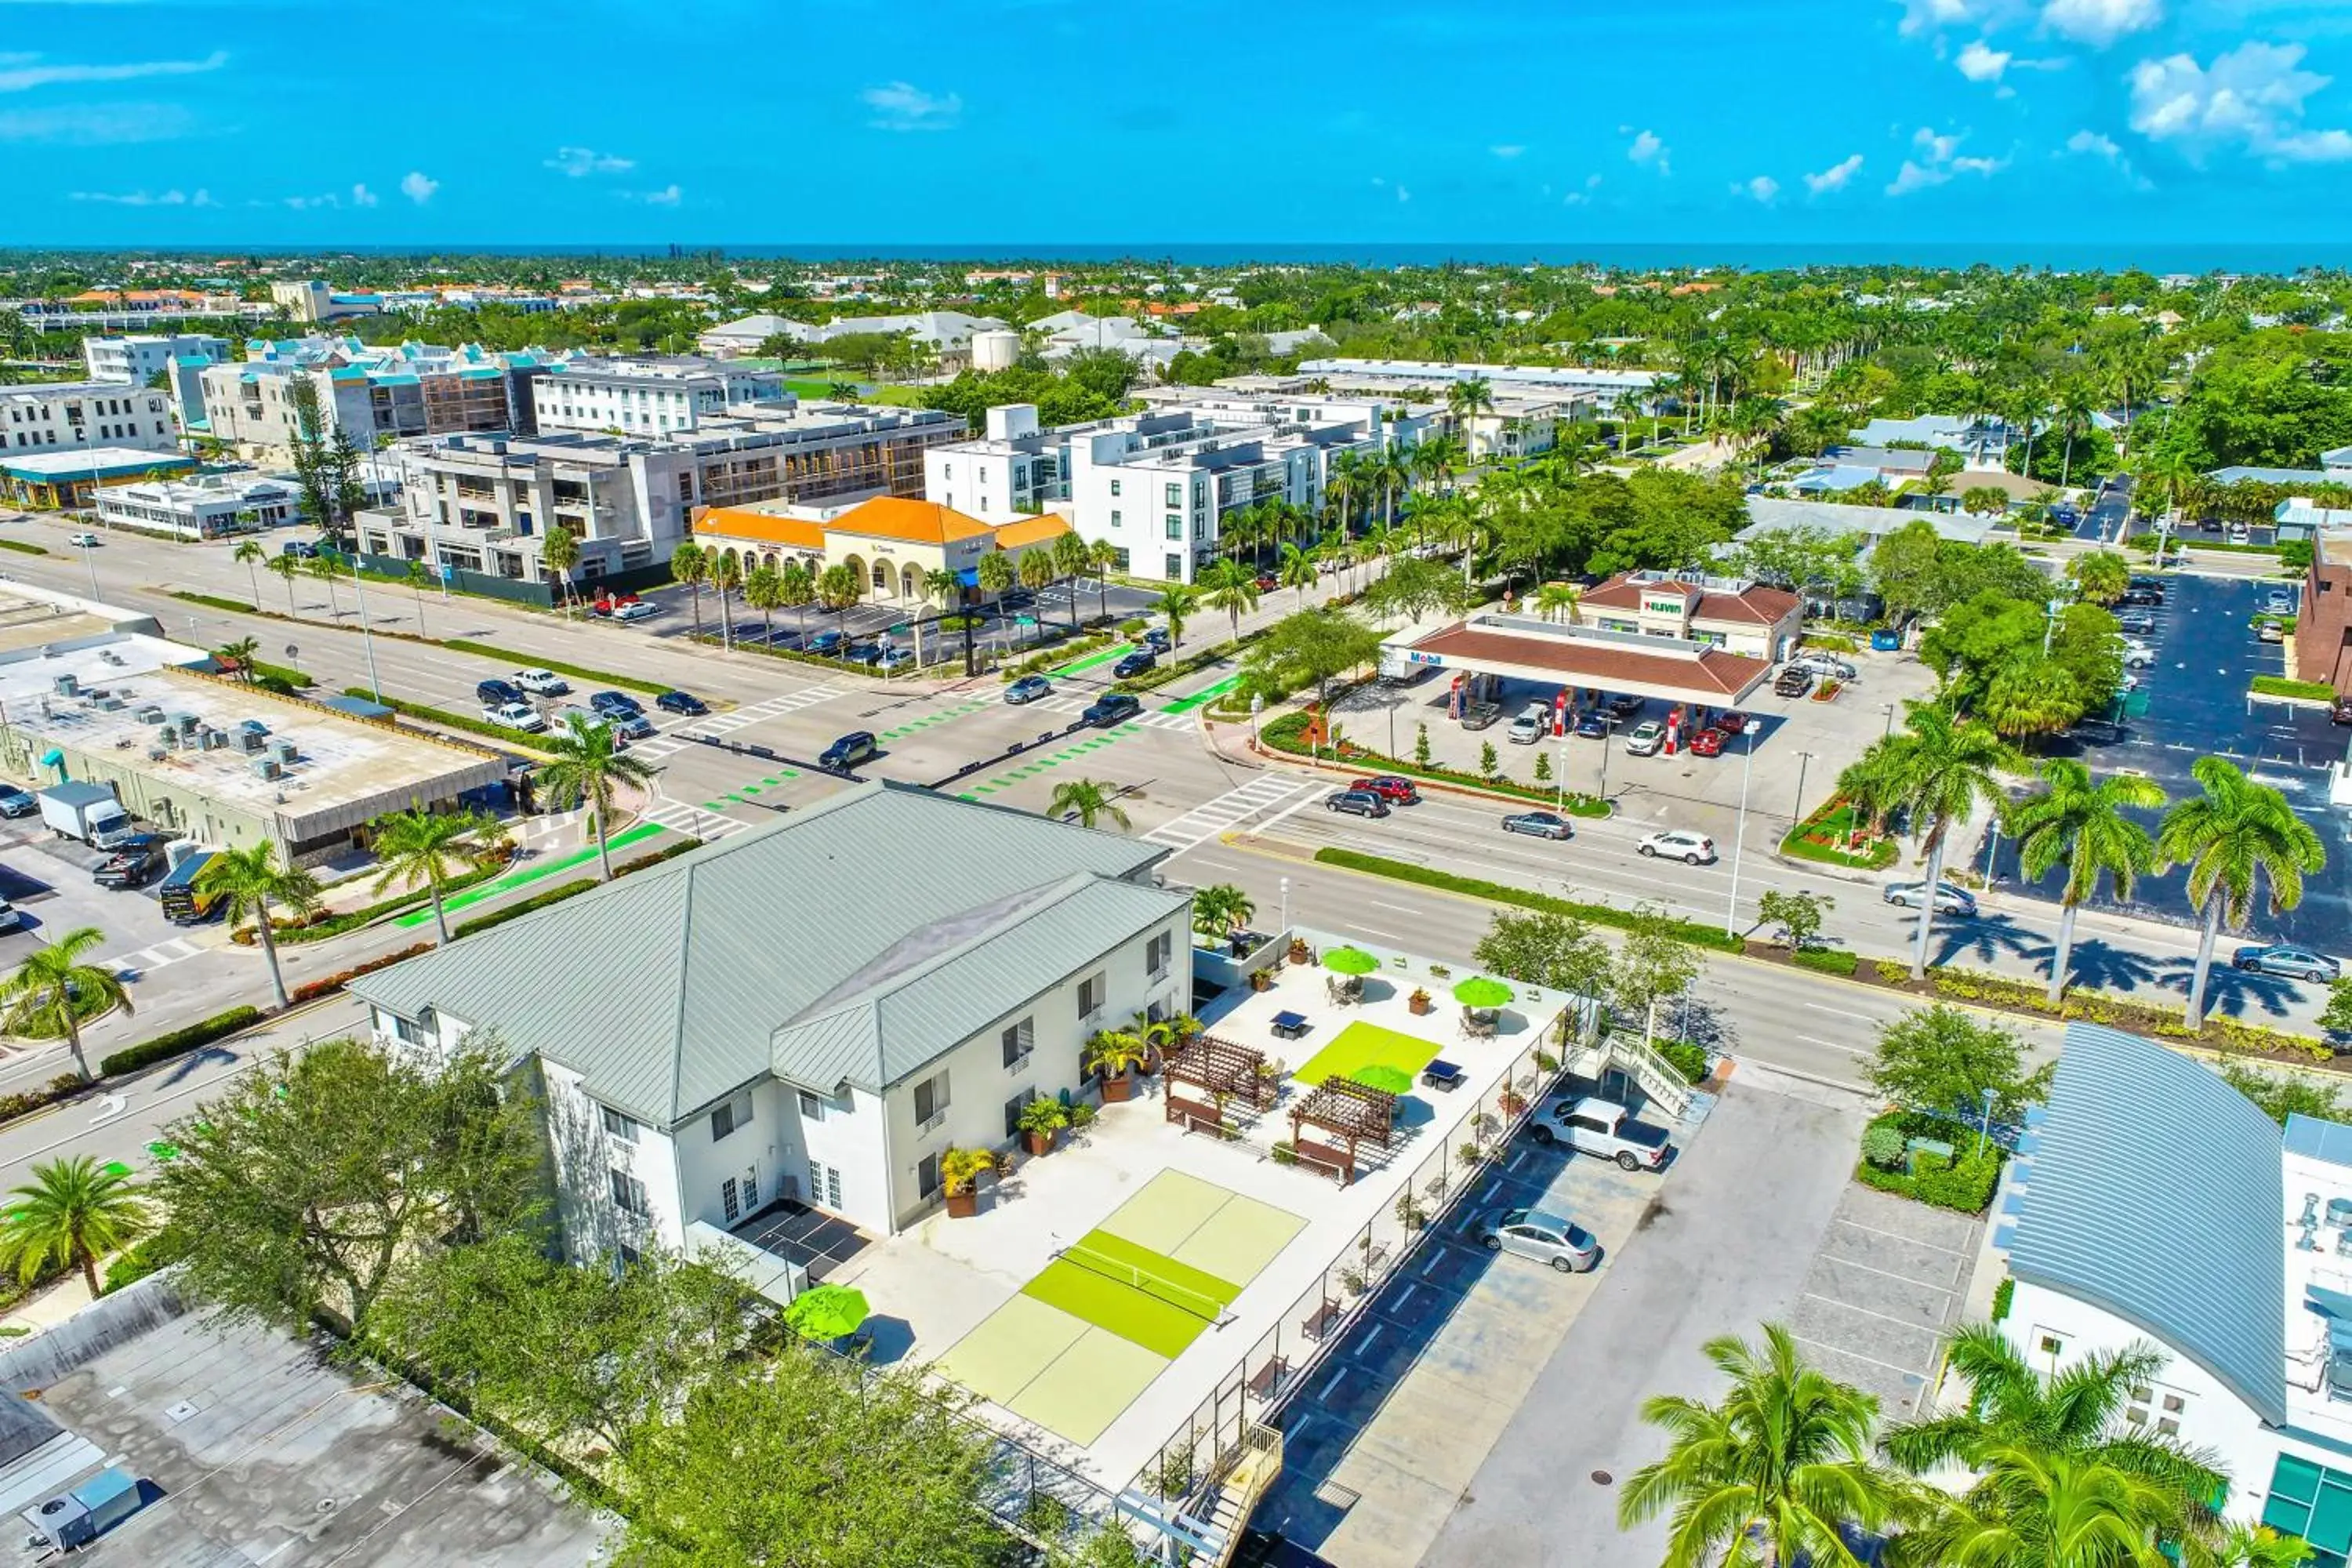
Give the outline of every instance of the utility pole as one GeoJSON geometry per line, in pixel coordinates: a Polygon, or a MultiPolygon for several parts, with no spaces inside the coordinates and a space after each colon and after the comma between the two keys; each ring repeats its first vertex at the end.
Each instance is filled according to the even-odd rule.
{"type": "Polygon", "coordinates": [[[1742,784],[1735,842],[1735,851],[1727,914],[1726,933],[1729,936],[1737,935],[1737,910],[1741,865],[1756,730],[1754,724],[1744,726],[1744,737],[1747,742],[1743,754],[1742,784]]]}

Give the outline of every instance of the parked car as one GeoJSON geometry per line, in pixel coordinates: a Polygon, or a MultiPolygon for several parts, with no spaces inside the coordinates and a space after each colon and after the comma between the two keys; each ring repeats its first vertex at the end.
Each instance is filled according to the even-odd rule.
{"type": "Polygon", "coordinates": [[[1513,744],[1533,744],[1541,741],[1549,732],[1552,723],[1553,709],[1550,703],[1537,701],[1527,705],[1512,721],[1507,732],[1507,739],[1513,744]]]}
{"type": "Polygon", "coordinates": [[[319,545],[315,542],[304,541],[288,541],[281,545],[281,555],[302,559],[317,558],[320,552],[319,545]]]}
{"type": "Polygon", "coordinates": [[[869,662],[873,668],[887,672],[913,666],[916,661],[914,653],[910,648],[900,647],[893,643],[885,642],[877,647],[869,662]]]}
{"type": "Polygon", "coordinates": [[[1123,721],[1140,711],[1141,702],[1133,694],[1109,691],[1084,710],[1081,717],[1088,725],[1105,727],[1123,721]]]}
{"type": "Polygon", "coordinates": [[[2258,642],[2265,644],[2283,644],[2285,639],[2286,632],[2282,623],[2274,620],[2263,620],[2257,625],[2256,633],[2258,642]]]}
{"type": "Polygon", "coordinates": [[[1628,753],[1634,756],[1648,756],[1656,753],[1664,744],[1665,730],[1662,723],[1654,720],[1643,721],[1635,727],[1627,739],[1625,748],[1628,753]]]}
{"type": "Polygon", "coordinates": [[[661,606],[656,602],[640,599],[629,602],[619,606],[612,612],[612,618],[622,623],[631,623],[656,616],[660,613],[661,606]]]}
{"type": "Polygon", "coordinates": [[[523,692],[509,681],[493,679],[478,682],[477,689],[477,700],[486,706],[502,706],[514,703],[524,703],[526,700],[523,692]]]}
{"type": "Polygon", "coordinates": [[[30,793],[11,784],[0,784],[0,817],[12,819],[38,814],[38,800],[30,793]]]}
{"type": "Polygon", "coordinates": [[[2156,628],[2154,618],[2146,613],[2135,611],[2116,616],[2118,629],[2128,637],[2145,637],[2153,635],[2156,628]]]}
{"type": "Polygon", "coordinates": [[[482,717],[489,722],[525,732],[540,732],[548,729],[548,721],[538,710],[526,702],[512,701],[504,703],[486,704],[482,710],[482,717]]]}
{"type": "Polygon", "coordinates": [[[624,715],[637,715],[643,713],[642,706],[635,698],[617,690],[604,690],[593,694],[589,700],[589,706],[596,712],[611,717],[624,715]]]}
{"type": "Polygon", "coordinates": [[[1157,662],[1157,654],[1147,648],[1139,648],[1120,658],[1113,667],[1113,679],[1125,679],[1138,676],[1154,668],[1157,662]]]}
{"type": "Polygon", "coordinates": [[[1539,1143],[1564,1144],[1577,1152],[1612,1160],[1626,1171],[1661,1168],[1670,1152],[1666,1132],[1636,1121],[1622,1105],[1594,1098],[1570,1100],[1560,1096],[1544,1103],[1530,1121],[1529,1132],[1539,1143]]]}
{"type": "Polygon", "coordinates": [[[1601,711],[1586,714],[1576,725],[1573,732],[1578,738],[1604,739],[1611,734],[1613,725],[1610,717],[1601,711]]]}
{"type": "Polygon", "coordinates": [[[510,678],[512,684],[530,693],[547,696],[560,696],[568,694],[571,689],[567,680],[546,668],[529,668],[518,671],[510,678]]]}
{"type": "Polygon", "coordinates": [[[1701,731],[1691,738],[1688,749],[1691,756],[1711,758],[1720,756],[1728,739],[1723,731],[1711,727],[1701,731]]]}
{"type": "Polygon", "coordinates": [[[821,656],[836,656],[847,642],[846,635],[837,630],[817,632],[808,638],[803,649],[806,653],[821,656]]]}
{"type": "Polygon", "coordinates": [[[2234,969],[2326,984],[2333,983],[2342,972],[2338,961],[2310,949],[2291,944],[2247,945],[2235,950],[2231,961],[2234,969]]]}
{"type": "Polygon", "coordinates": [[[0,932],[12,931],[23,929],[24,918],[21,912],[4,898],[0,898],[0,932]]]}
{"type": "Polygon", "coordinates": [[[1776,695],[1786,698],[1803,697],[1810,689],[1812,683],[1812,676],[1801,667],[1786,668],[1775,679],[1772,689],[1776,695]]]}
{"type": "Polygon", "coordinates": [[[2123,656],[2125,667],[2128,669],[2149,668],[2155,661],[2155,651],[2147,644],[2135,639],[2126,639],[2123,646],[2123,656]]]}
{"type": "MultiPolygon", "coordinates": [[[[2352,725],[2352,699],[2338,698],[2331,705],[2329,715],[2330,722],[2336,725],[2352,725]]],[[[0,816],[13,816],[20,814],[6,809],[5,803],[0,803],[0,816]]]]}
{"type": "Polygon", "coordinates": [[[1569,820],[1552,812],[1531,811],[1504,816],[1501,820],[1502,830],[1510,833],[1517,833],[1559,840],[1568,840],[1574,833],[1569,820]]]}
{"type": "Polygon", "coordinates": [[[1051,682],[1044,675],[1032,674],[1020,677],[1007,686],[1003,694],[1003,701],[1009,705],[1022,705],[1052,694],[1054,689],[1051,682]]]}
{"type": "Polygon", "coordinates": [[[1417,785],[1412,780],[1400,775],[1374,775],[1361,781],[1355,787],[1375,794],[1393,805],[1414,805],[1420,802],[1417,785]]]}
{"type": "Polygon", "coordinates": [[[1717,857],[1716,846],[1711,838],[1700,834],[1681,830],[1662,830],[1644,837],[1637,846],[1638,853],[1646,858],[1661,857],[1682,860],[1692,865],[1712,862],[1717,857]]]}
{"type": "Polygon", "coordinates": [[[1852,681],[1857,678],[1858,671],[1853,664],[1825,652],[1802,652],[1791,664],[1790,668],[1803,669],[1819,678],[1852,681]]]}
{"type": "Polygon", "coordinates": [[[613,721],[609,716],[574,704],[568,704],[550,711],[546,716],[550,731],[556,734],[568,734],[575,722],[592,729],[604,728],[613,721]]]}
{"type": "Polygon", "coordinates": [[[617,739],[624,742],[652,738],[656,732],[652,721],[641,712],[636,713],[611,715],[607,721],[617,739]]]}
{"type": "Polygon", "coordinates": [[[163,874],[166,868],[166,856],[159,840],[133,847],[125,847],[108,857],[94,872],[94,882],[102,889],[119,889],[141,887],[163,874]]]}
{"type": "Polygon", "coordinates": [[[1563,1217],[1540,1209],[1520,1208],[1496,1213],[1483,1223],[1481,1239],[1487,1249],[1533,1258],[1562,1273],[1591,1271],[1599,1265],[1600,1245],[1590,1233],[1563,1217]]]}
{"type": "Polygon", "coordinates": [[[1327,810],[1373,818],[1381,818],[1390,815],[1390,807],[1381,796],[1367,789],[1348,789],[1336,792],[1325,800],[1327,810]]]}
{"type": "Polygon", "coordinates": [[[1646,705],[1646,698],[1628,695],[1613,695],[1604,699],[1604,706],[1620,721],[1630,718],[1641,712],[1646,705]]]}
{"type": "Polygon", "coordinates": [[[2127,592],[2146,595],[2146,602],[2159,605],[2164,602],[2167,592],[2167,586],[2162,579],[2151,576],[2135,575],[2128,580],[2127,592]]]}
{"type": "Polygon", "coordinates": [[[1163,627],[1154,626],[1144,631],[1138,639],[1140,646],[1159,654],[1166,654],[1171,650],[1171,642],[1169,632],[1163,627]]]}
{"type": "Polygon", "coordinates": [[[1738,710],[1724,710],[1717,713],[1709,721],[1709,727],[1719,731],[1727,736],[1738,736],[1746,733],[1752,722],[1749,716],[1738,710]]]}
{"type": "Polygon", "coordinates": [[[836,770],[846,770],[878,755],[878,746],[875,735],[869,731],[855,731],[842,736],[822,752],[817,760],[821,766],[836,770]]]}
{"type": "Polygon", "coordinates": [[[2248,526],[2242,523],[2230,525],[2227,533],[2228,543],[2242,545],[2250,542],[2251,535],[2248,526]]]}
{"type": "Polygon", "coordinates": [[[1272,574],[1260,573],[1255,580],[1255,586],[1260,593],[1273,593],[1280,587],[1279,579],[1272,574]]]}
{"type": "Polygon", "coordinates": [[[708,705],[700,700],[683,690],[674,689],[663,693],[656,698],[656,705],[660,710],[687,716],[702,716],[710,712],[708,705]]]}
{"type": "Polygon", "coordinates": [[[2296,598],[2293,594],[2283,591],[2273,591],[2264,596],[2262,608],[2263,614],[2284,616],[2296,615],[2298,606],[2296,598]]]}
{"type": "MultiPolygon", "coordinates": [[[[1973,918],[1978,911],[1976,900],[1971,893],[1948,881],[1938,883],[1934,903],[1936,913],[1973,918]]],[[[1906,908],[1917,908],[1925,900],[1927,885],[1923,880],[1888,884],[1882,894],[1884,902],[1906,908]]]]}

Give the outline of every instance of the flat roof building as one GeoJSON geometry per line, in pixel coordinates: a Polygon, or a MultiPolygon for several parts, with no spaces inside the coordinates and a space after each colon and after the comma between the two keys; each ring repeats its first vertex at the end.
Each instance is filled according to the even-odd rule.
{"type": "Polygon", "coordinates": [[[781,374],[690,356],[631,356],[605,359],[576,358],[536,379],[530,387],[538,429],[612,432],[640,436],[668,436],[691,432],[737,405],[775,403],[785,399],[781,374]]]}
{"type": "Polygon", "coordinates": [[[66,450],[0,453],[0,496],[24,506],[43,510],[89,505],[100,488],[194,471],[197,461],[173,449],[110,447],[66,450]]]}
{"type": "Polygon", "coordinates": [[[303,514],[303,495],[297,481],[248,469],[192,476],[182,479],[149,480],[106,487],[97,491],[96,509],[100,520],[108,524],[205,542],[297,521],[303,514]]]}
{"type": "Polygon", "coordinates": [[[1486,611],[1430,632],[1409,631],[1383,644],[1380,668],[1384,679],[1406,679],[1431,668],[1572,689],[1638,696],[1714,708],[1736,706],[1762,683],[1772,668],[1769,659],[1693,640],[1588,625],[1565,625],[1524,615],[1486,611]]]}
{"type": "Polygon", "coordinates": [[[180,447],[170,394],[117,380],[0,385],[0,458],[120,449],[176,454],[180,447]]]}
{"type": "Polygon", "coordinates": [[[245,360],[203,366],[197,373],[204,402],[205,432],[215,439],[259,448],[264,456],[282,458],[291,452],[298,432],[292,385],[297,379],[309,380],[316,394],[324,437],[341,432],[363,453],[373,452],[380,438],[456,433],[529,432],[536,428],[530,381],[567,360],[535,351],[497,352],[468,344],[452,348],[414,342],[369,346],[353,338],[316,337],[247,342],[245,360]]]}

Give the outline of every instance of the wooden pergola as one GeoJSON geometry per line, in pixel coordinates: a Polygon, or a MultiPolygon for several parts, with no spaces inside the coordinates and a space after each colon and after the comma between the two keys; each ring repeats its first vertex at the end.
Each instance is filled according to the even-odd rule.
{"type": "Polygon", "coordinates": [[[1187,1042],[1163,1061],[1161,1071],[1169,1085],[1163,1096],[1166,1120],[1193,1128],[1206,1126],[1214,1131],[1223,1130],[1222,1105],[1226,1099],[1237,1099],[1262,1111],[1274,1108],[1278,1088],[1264,1072],[1265,1054],[1256,1049],[1204,1035],[1187,1042]],[[1195,1096],[1179,1093],[1180,1084],[1200,1091],[1195,1096]]]}
{"type": "Polygon", "coordinates": [[[1326,1079],[1290,1112],[1294,1145],[1300,1162],[1330,1172],[1343,1187],[1354,1179],[1358,1145],[1366,1140],[1388,1149],[1393,1129],[1396,1095],[1339,1076],[1326,1079]],[[1307,1139],[1304,1131],[1311,1127],[1345,1144],[1307,1139]]]}

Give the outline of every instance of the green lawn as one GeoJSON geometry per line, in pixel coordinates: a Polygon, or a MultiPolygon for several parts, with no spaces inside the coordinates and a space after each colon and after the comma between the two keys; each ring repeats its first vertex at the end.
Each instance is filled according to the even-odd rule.
{"type": "Polygon", "coordinates": [[[1843,847],[1850,835],[1861,826],[1852,806],[1843,803],[1790,831],[1780,847],[1784,855],[1832,865],[1874,870],[1892,865],[1898,856],[1898,847],[1891,837],[1867,840],[1857,853],[1843,847]]]}
{"type": "Polygon", "coordinates": [[[1423,1067],[1438,1054],[1438,1046],[1424,1039],[1360,1021],[1351,1023],[1292,1074],[1300,1084],[1312,1089],[1332,1076],[1349,1077],[1363,1068],[1374,1064],[1392,1067],[1416,1078],[1423,1067]]]}

